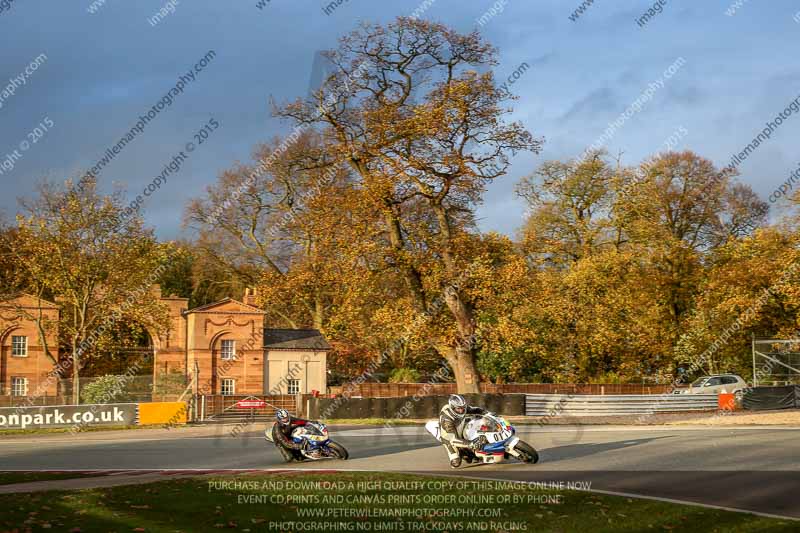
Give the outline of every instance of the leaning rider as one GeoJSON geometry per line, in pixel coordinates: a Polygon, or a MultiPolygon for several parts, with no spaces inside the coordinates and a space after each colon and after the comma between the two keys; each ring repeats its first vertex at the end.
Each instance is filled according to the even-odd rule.
{"type": "Polygon", "coordinates": [[[278,409],[276,412],[276,422],[272,427],[272,439],[278,449],[286,462],[290,462],[299,456],[298,452],[305,447],[305,441],[299,443],[295,443],[292,437],[292,433],[295,428],[305,426],[309,421],[303,419],[292,417],[286,409],[278,409]]]}
{"type": "Polygon", "coordinates": [[[450,459],[451,468],[457,468],[461,465],[462,457],[459,448],[469,448],[476,451],[481,448],[483,443],[480,436],[468,442],[463,436],[465,415],[470,414],[484,415],[488,412],[479,407],[473,407],[468,405],[464,397],[459,395],[451,395],[446,405],[441,409],[439,419],[440,437],[450,459]]]}

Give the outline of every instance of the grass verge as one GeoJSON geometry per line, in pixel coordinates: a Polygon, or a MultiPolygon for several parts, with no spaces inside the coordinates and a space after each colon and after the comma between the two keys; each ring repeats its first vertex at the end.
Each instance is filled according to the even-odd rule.
{"type": "Polygon", "coordinates": [[[0,485],[7,485],[11,484],[64,479],[72,479],[86,477],[96,477],[98,474],[76,472],[0,472],[0,485]]]}
{"type": "MultiPolygon", "coordinates": [[[[111,431],[132,430],[161,429],[165,429],[165,424],[153,424],[151,425],[110,426],[83,426],[78,433],[111,431]]],[[[32,429],[9,429],[0,431],[0,437],[12,435],[36,435],[57,434],[70,433],[71,426],[62,428],[32,429]]],[[[183,427],[183,425],[179,425],[173,427],[183,427]]]]}
{"type": "Polygon", "coordinates": [[[125,486],[68,493],[57,492],[0,496],[0,530],[98,532],[102,531],[195,532],[227,530],[247,531],[493,531],[630,532],[641,531],[768,532],[797,531],[797,522],[649,500],[640,500],[567,490],[535,490],[530,487],[485,481],[392,474],[360,473],[297,473],[181,479],[140,486],[125,486]],[[473,513],[468,517],[456,513],[473,513]]]}

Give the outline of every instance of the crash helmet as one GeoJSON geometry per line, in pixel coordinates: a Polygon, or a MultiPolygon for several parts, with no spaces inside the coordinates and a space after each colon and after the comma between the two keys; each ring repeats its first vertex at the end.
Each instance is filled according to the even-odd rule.
{"type": "Polygon", "coordinates": [[[284,425],[289,425],[291,417],[288,411],[284,409],[278,409],[276,412],[276,419],[279,424],[284,425]]]}
{"type": "Polygon", "coordinates": [[[466,412],[467,407],[467,403],[463,396],[454,394],[449,397],[448,403],[450,408],[453,413],[459,417],[463,417],[466,412]]]}

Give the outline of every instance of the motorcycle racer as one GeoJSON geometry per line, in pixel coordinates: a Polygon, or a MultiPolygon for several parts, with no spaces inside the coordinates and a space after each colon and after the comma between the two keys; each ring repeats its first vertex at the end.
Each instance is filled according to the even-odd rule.
{"type": "Polygon", "coordinates": [[[292,438],[292,432],[295,428],[305,426],[309,421],[303,419],[292,417],[286,409],[278,409],[276,412],[276,422],[272,427],[272,439],[278,449],[286,462],[290,462],[297,457],[299,451],[305,447],[305,441],[301,443],[295,443],[292,438]]]}
{"type": "Polygon", "coordinates": [[[482,438],[477,438],[471,441],[466,440],[463,435],[465,415],[469,414],[484,415],[487,411],[479,407],[469,406],[463,396],[455,394],[450,396],[447,404],[440,409],[439,425],[442,443],[447,452],[452,469],[461,466],[462,458],[458,448],[470,448],[478,451],[483,445],[482,438]]]}

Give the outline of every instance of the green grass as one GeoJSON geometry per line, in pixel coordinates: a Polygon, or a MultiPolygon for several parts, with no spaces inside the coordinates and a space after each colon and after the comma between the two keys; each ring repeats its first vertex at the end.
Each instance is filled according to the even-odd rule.
{"type": "Polygon", "coordinates": [[[0,472],[0,485],[6,485],[10,484],[63,479],[73,479],[77,478],[97,476],[99,474],[71,472],[0,472]]]}
{"type": "MultiPolygon", "coordinates": [[[[489,526],[485,531],[515,531],[508,526],[514,523],[527,531],[630,532],[653,531],[754,532],[797,531],[797,522],[759,517],[747,514],[719,511],[699,507],[573,491],[533,491],[515,487],[490,487],[489,482],[469,481],[484,484],[483,488],[472,490],[457,487],[446,489],[424,486],[418,489],[384,485],[388,483],[460,483],[462,478],[425,477],[397,474],[351,473],[330,473],[282,474],[180,479],[144,485],[70,492],[0,495],[0,530],[60,531],[101,532],[145,531],[150,532],[203,532],[224,529],[239,531],[268,531],[278,529],[272,522],[295,521],[308,525],[318,522],[350,523],[360,527],[357,531],[377,531],[379,522],[385,531],[475,531],[475,523],[503,522],[505,526],[489,526]],[[324,518],[301,517],[299,513],[314,509],[326,512],[330,509],[409,511],[425,508],[444,510],[465,509],[490,509],[500,513],[500,517],[406,517],[401,519],[373,517],[362,518],[341,516],[324,518]],[[456,499],[469,495],[492,498],[517,496],[523,498],[561,495],[560,503],[459,503],[456,499]],[[323,497],[348,499],[353,497],[384,499],[370,504],[324,502],[323,497]],[[277,483],[344,483],[326,490],[321,487],[296,486],[289,490],[277,483]],[[425,497],[452,498],[447,502],[424,502],[425,497]],[[293,496],[295,501],[279,503],[269,498],[293,496]],[[404,502],[388,501],[397,495],[410,499],[404,502]],[[255,486],[231,486],[233,482],[247,482],[255,486]],[[378,487],[357,485],[364,482],[379,483],[378,487]],[[414,529],[421,524],[429,529],[414,529]]],[[[331,526],[313,525],[305,528],[289,527],[284,531],[329,531],[331,526]]]]}

